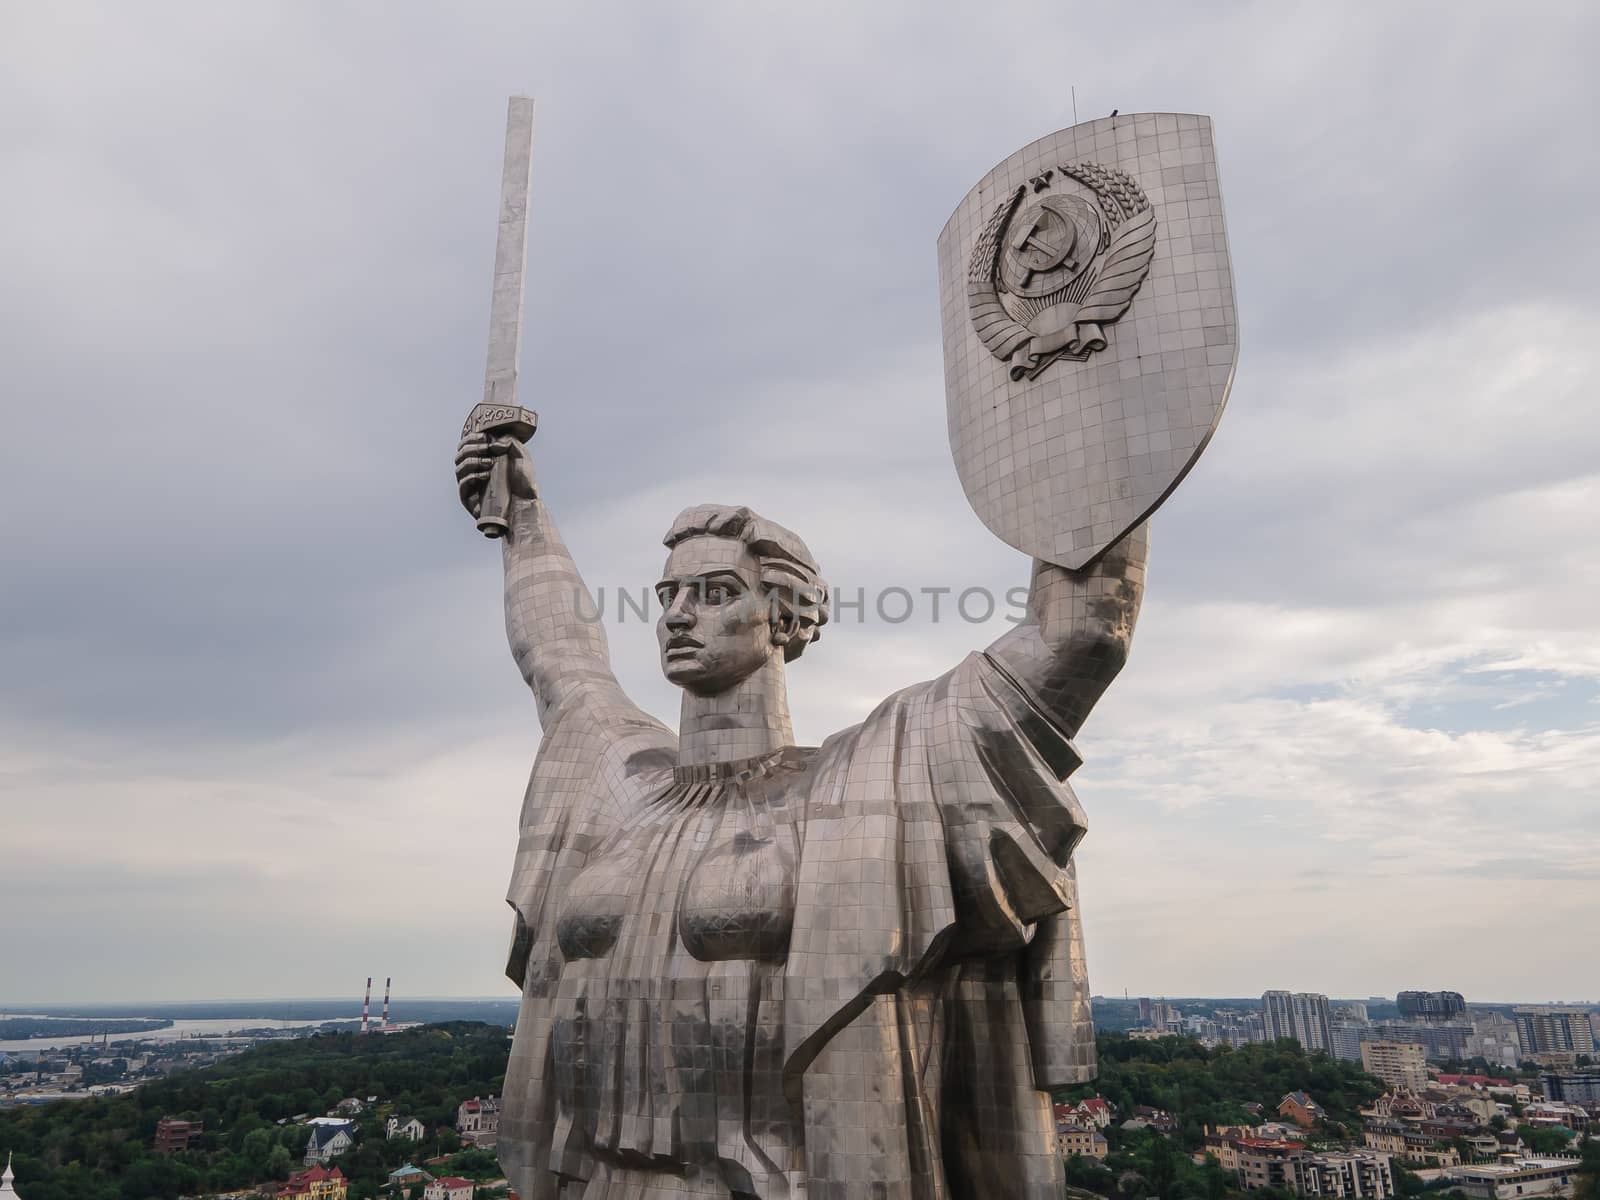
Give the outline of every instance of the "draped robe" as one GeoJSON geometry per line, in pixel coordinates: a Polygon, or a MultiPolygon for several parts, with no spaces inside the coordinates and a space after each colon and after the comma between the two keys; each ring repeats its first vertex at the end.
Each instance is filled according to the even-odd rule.
{"type": "Polygon", "coordinates": [[[607,669],[576,682],[550,712],[525,799],[509,901],[517,916],[507,975],[523,989],[500,1126],[499,1157],[523,1200],[639,1200],[678,1195],[833,1200],[1056,1199],[1061,1183],[1046,1090],[1094,1077],[1093,1041],[1071,856],[1086,823],[1065,777],[1080,763],[1070,738],[1032,694],[989,655],[976,652],[942,677],[892,694],[866,720],[823,743],[714,767],[678,767],[675,735],[629,702],[607,669]]]}

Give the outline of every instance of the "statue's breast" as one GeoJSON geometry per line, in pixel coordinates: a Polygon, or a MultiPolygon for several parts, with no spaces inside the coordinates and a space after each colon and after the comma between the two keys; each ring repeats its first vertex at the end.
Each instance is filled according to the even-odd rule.
{"type": "Polygon", "coordinates": [[[556,928],[558,944],[565,958],[571,960],[606,957],[615,944],[638,888],[639,855],[621,847],[623,852],[602,857],[581,872],[564,899],[556,928]]]}
{"type": "Polygon", "coordinates": [[[703,961],[739,959],[782,959],[786,956],[795,910],[795,861],[792,828],[786,825],[759,831],[738,827],[711,849],[692,870],[679,902],[677,920],[679,937],[691,956],[703,961]]]}
{"type": "Polygon", "coordinates": [[[629,825],[596,850],[562,897],[555,931],[562,954],[568,961],[614,957],[630,971],[666,969],[675,944],[699,961],[784,959],[794,918],[798,836],[791,816],[800,810],[803,781],[797,773],[780,780],[763,780],[748,788],[738,779],[674,787],[648,801],[629,825]]]}

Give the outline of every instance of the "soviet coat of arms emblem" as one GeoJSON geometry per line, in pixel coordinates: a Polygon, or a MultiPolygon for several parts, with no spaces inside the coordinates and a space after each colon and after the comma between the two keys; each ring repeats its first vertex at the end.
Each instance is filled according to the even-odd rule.
{"type": "Polygon", "coordinates": [[[1087,122],[1042,138],[997,165],[970,191],[943,230],[938,245],[949,435],[958,475],[977,515],[1002,539],[1033,556],[1076,570],[1089,565],[1154,511],[1176,487],[1209,441],[1226,401],[1237,353],[1237,322],[1211,126],[1207,117],[1187,114],[1130,114],[1087,122]]]}
{"type": "Polygon", "coordinates": [[[1089,161],[1045,170],[999,204],[973,251],[967,281],[973,323],[986,348],[1008,365],[1011,378],[1035,377],[1059,356],[1081,361],[1107,345],[1103,327],[1122,316],[1147,276],[1155,244],[1155,216],[1142,189],[1124,172],[1089,161]],[[1089,196],[1048,191],[1058,175],[1087,187],[1089,196]]]}

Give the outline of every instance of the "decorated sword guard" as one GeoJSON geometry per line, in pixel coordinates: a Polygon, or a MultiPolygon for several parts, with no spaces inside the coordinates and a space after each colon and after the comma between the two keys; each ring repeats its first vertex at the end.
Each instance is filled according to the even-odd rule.
{"type": "MultiPolygon", "coordinates": [[[[522,443],[528,442],[537,430],[538,416],[534,411],[514,405],[479,403],[470,413],[463,427],[462,436],[485,434],[492,438],[511,437],[522,443]]],[[[483,495],[476,524],[480,533],[492,539],[503,538],[509,531],[511,498],[508,460],[504,455],[495,457],[483,495]]]]}
{"type": "Polygon", "coordinates": [[[1211,121],[1195,114],[1143,113],[1106,117],[1061,130],[1024,147],[992,169],[963,199],[938,239],[948,428],[957,473],[976,514],[995,535],[1032,556],[1078,571],[1092,564],[1160,507],[1197,460],[1221,419],[1237,359],[1237,321],[1211,121]]]}

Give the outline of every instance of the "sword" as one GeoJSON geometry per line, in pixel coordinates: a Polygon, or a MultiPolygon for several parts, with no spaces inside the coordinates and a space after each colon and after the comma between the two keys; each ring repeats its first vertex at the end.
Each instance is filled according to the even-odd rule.
{"type": "MultiPolygon", "coordinates": [[[[483,399],[468,416],[462,434],[486,433],[493,437],[510,436],[525,444],[536,431],[538,414],[517,404],[517,385],[524,298],[524,275],[528,208],[530,203],[534,100],[514,95],[509,99],[483,399]]],[[[481,502],[476,528],[488,538],[501,538],[509,532],[509,461],[504,455],[495,458],[481,502]]]]}

